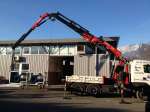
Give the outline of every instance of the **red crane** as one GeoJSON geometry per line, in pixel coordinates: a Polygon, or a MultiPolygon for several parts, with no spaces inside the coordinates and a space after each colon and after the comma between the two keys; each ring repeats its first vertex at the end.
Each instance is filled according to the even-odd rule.
{"type": "Polygon", "coordinates": [[[107,42],[102,39],[104,38],[99,38],[96,36],[92,34],[86,29],[78,24],[72,20],[66,17],[60,13],[58,12],[54,13],[46,13],[40,16],[40,17],[27,32],[22,35],[16,42],[12,47],[13,51],[12,56],[12,60],[11,69],[14,69],[13,64],[14,51],[17,46],[19,46],[22,41],[33,31],[38,27],[44,23],[48,20],[55,20],[55,19],[61,22],[76,32],[81,35],[82,38],[88,42],[96,45],[100,45],[106,48],[108,52],[112,53],[116,58],[117,59],[119,60],[119,64],[115,67],[114,73],[112,77],[114,81],[118,82],[118,78],[116,77],[123,77],[123,74],[125,74],[125,77],[121,80],[125,85],[129,83],[128,68],[128,60],[122,55],[121,51],[111,45],[107,42]]]}

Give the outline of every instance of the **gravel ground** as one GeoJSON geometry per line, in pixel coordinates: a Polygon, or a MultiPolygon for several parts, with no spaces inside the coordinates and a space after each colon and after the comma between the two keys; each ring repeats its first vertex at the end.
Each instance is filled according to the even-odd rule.
{"type": "Polygon", "coordinates": [[[127,98],[124,100],[128,103],[124,104],[120,104],[120,98],[118,97],[105,97],[97,98],[89,96],[78,96],[67,93],[66,94],[65,99],[64,97],[64,93],[63,91],[49,90],[28,89],[23,90],[1,89],[0,89],[0,112],[65,112],[75,112],[79,111],[92,112],[144,112],[145,110],[145,104],[143,101],[139,101],[133,98],[127,98]]]}

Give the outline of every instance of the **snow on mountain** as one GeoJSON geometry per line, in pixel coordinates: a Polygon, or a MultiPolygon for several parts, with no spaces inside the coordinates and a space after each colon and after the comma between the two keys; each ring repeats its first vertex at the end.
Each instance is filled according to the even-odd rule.
{"type": "Polygon", "coordinates": [[[140,44],[136,44],[128,45],[120,47],[119,48],[125,57],[132,59],[150,59],[150,44],[148,43],[144,43],[140,44]]]}
{"type": "Polygon", "coordinates": [[[124,54],[131,52],[137,51],[140,47],[140,45],[138,44],[131,44],[133,45],[128,45],[120,47],[119,48],[122,52],[124,54]]]}

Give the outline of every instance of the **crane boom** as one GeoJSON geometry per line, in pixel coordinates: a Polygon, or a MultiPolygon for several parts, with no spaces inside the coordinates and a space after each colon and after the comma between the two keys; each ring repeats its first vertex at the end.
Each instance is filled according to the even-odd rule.
{"type": "MultiPolygon", "coordinates": [[[[122,66],[124,66],[128,61],[127,59],[123,57],[121,51],[111,45],[107,42],[102,39],[103,38],[98,38],[98,37],[92,34],[86,29],[77,23],[61,14],[62,13],[57,12],[55,13],[46,13],[40,16],[40,17],[27,32],[22,35],[20,39],[16,41],[16,42],[12,47],[13,51],[12,56],[12,64],[13,66],[13,62],[14,52],[15,48],[20,45],[21,42],[34,30],[35,30],[36,27],[38,27],[47,21],[48,19],[55,20],[55,19],[61,22],[76,32],[82,36],[82,38],[88,42],[92,43],[96,45],[100,45],[104,47],[110,52],[118,59],[120,63],[118,63],[122,66]]],[[[12,68],[13,70],[13,67],[12,68]]]]}
{"type": "Polygon", "coordinates": [[[54,18],[58,20],[69,27],[70,28],[81,35],[83,39],[87,41],[88,42],[95,44],[97,44],[103,46],[110,52],[115,55],[116,58],[119,59],[124,65],[127,61],[126,58],[123,57],[121,51],[111,45],[107,42],[105,41],[101,38],[99,38],[90,33],[88,30],[78,24],[72,20],[71,20],[60,13],[58,11],[57,13],[53,13],[49,14],[50,19],[51,18],[54,18]]]}
{"type": "Polygon", "coordinates": [[[101,38],[99,38],[96,36],[92,34],[86,29],[74,21],[68,18],[61,14],[62,13],[56,12],[58,13],[51,13],[49,14],[49,18],[53,20],[53,19],[57,19],[58,20],[76,32],[81,35],[81,36],[84,40],[88,42],[96,45],[100,45],[106,48],[108,52],[112,53],[119,61],[119,64],[115,67],[114,74],[113,73],[112,77],[118,84],[118,77],[121,77],[121,81],[125,84],[128,84],[129,83],[129,79],[128,72],[129,74],[128,67],[128,60],[124,57],[123,56],[121,52],[121,51],[114,47],[110,44],[101,38]],[[124,79],[123,78],[123,71],[126,75],[124,79]]]}
{"type": "Polygon", "coordinates": [[[15,48],[19,46],[22,41],[24,41],[24,40],[31,32],[35,30],[36,27],[38,27],[44,23],[49,19],[48,16],[50,14],[46,13],[42,15],[41,15],[39,19],[35,22],[31,28],[25,33],[16,41],[12,47],[12,54],[11,67],[11,71],[15,70],[14,69],[14,60],[15,52],[15,48]]]}

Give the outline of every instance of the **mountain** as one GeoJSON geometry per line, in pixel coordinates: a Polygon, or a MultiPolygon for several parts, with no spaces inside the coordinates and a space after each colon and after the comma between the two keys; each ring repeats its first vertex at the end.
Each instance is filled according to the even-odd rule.
{"type": "Polygon", "coordinates": [[[135,44],[123,46],[119,48],[122,52],[124,56],[130,59],[143,59],[150,60],[150,43],[145,43],[141,44],[135,44]]]}
{"type": "Polygon", "coordinates": [[[137,51],[140,47],[140,45],[138,44],[131,44],[133,45],[129,45],[123,46],[119,48],[122,52],[124,54],[131,52],[137,51]]]}

